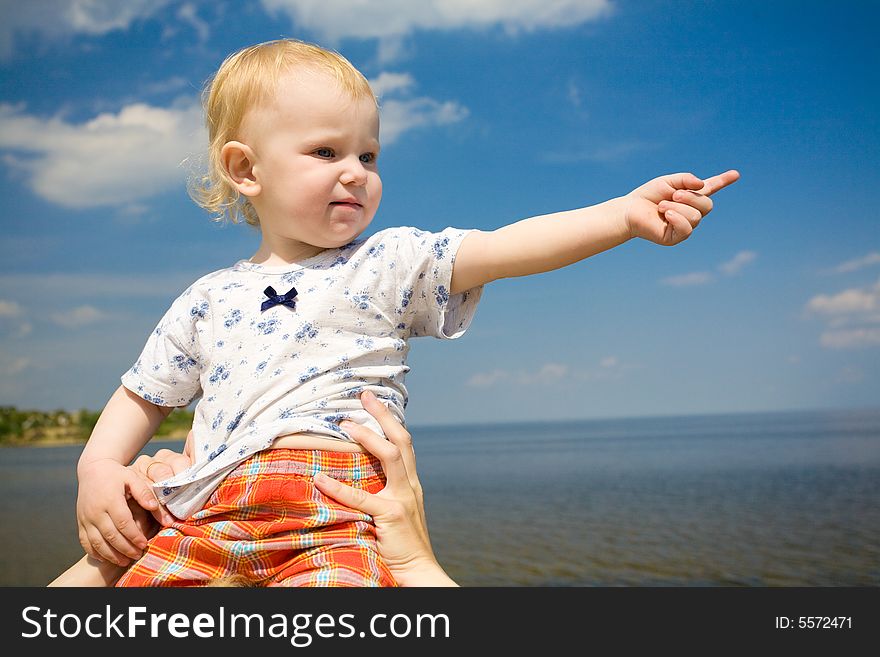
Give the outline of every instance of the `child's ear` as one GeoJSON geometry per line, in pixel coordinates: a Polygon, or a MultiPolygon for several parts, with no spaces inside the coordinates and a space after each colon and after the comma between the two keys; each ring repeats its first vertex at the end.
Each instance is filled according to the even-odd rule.
{"type": "Polygon", "coordinates": [[[253,169],[255,158],[252,148],[238,141],[230,141],[225,144],[221,150],[221,164],[235,187],[243,195],[251,197],[258,195],[261,190],[261,185],[257,181],[253,169]]]}

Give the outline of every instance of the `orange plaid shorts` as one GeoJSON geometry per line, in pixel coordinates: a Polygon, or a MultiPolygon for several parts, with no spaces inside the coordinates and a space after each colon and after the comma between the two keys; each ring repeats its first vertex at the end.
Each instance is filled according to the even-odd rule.
{"type": "Polygon", "coordinates": [[[374,527],[371,516],[346,507],[323,495],[313,484],[314,474],[321,472],[357,488],[376,493],[384,487],[385,478],[378,460],[370,454],[314,450],[270,449],[256,454],[239,464],[221,483],[203,508],[186,521],[179,521],[163,529],[151,539],[145,553],[116,583],[122,587],[163,586],[201,586],[228,576],[242,576],[258,586],[396,586],[393,577],[378,554],[374,527]]]}

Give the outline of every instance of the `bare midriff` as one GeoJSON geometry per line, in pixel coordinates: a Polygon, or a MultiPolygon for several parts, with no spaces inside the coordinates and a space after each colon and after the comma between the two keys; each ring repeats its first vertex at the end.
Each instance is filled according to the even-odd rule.
{"type": "Polygon", "coordinates": [[[307,433],[298,433],[278,436],[269,449],[278,449],[282,448],[289,449],[315,450],[332,451],[355,452],[366,452],[366,450],[357,443],[353,442],[332,439],[307,433]]]}

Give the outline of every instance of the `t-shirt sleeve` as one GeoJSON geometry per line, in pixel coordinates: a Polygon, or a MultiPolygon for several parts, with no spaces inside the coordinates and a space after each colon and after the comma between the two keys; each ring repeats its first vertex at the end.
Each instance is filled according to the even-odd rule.
{"type": "Polygon", "coordinates": [[[205,362],[202,352],[202,344],[210,344],[205,333],[210,331],[211,319],[208,301],[190,288],[177,298],[150,335],[137,361],[120,379],[124,386],[147,401],[160,406],[175,407],[186,406],[201,394],[200,376],[205,362]]]}
{"type": "Polygon", "coordinates": [[[399,236],[396,263],[401,308],[404,321],[411,337],[428,336],[450,339],[457,338],[464,334],[473,319],[482,291],[482,286],[453,295],[449,294],[456,252],[470,230],[448,228],[438,233],[425,232],[414,228],[402,228],[399,236]]]}

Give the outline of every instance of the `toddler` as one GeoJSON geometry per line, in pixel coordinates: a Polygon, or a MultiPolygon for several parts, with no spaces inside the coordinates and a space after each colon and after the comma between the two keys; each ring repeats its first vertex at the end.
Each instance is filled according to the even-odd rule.
{"type": "Polygon", "coordinates": [[[209,135],[209,172],[192,192],[198,203],[218,216],[259,226],[262,242],[253,257],[198,279],[174,301],[103,411],[78,464],[80,539],[89,555],[118,563],[147,549],[117,584],[124,587],[197,585],[234,574],[271,586],[389,586],[395,583],[376,551],[375,532],[370,517],[327,499],[313,485],[319,471],[372,493],[382,488],[384,479],[377,461],[350,438],[346,423],[364,424],[381,434],[381,428],[358,402],[362,391],[372,391],[401,422],[408,397],[404,382],[409,338],[421,336],[456,339],[468,329],[486,282],[558,269],[638,237],[667,246],[684,241],[713,206],[709,196],[740,177],[732,170],[704,181],[686,173],[657,177],[626,195],[594,206],[527,219],[490,232],[449,228],[435,234],[408,227],[386,229],[364,238],[381,200],[378,103],[366,79],[341,55],[295,40],[279,40],[245,48],[226,59],[207,87],[204,98],[209,135]],[[193,466],[155,486],[156,497],[174,517],[148,544],[132,519],[126,496],[160,512],[153,499],[139,492],[128,465],[173,407],[185,407],[198,397],[193,428],[193,466]]]}

